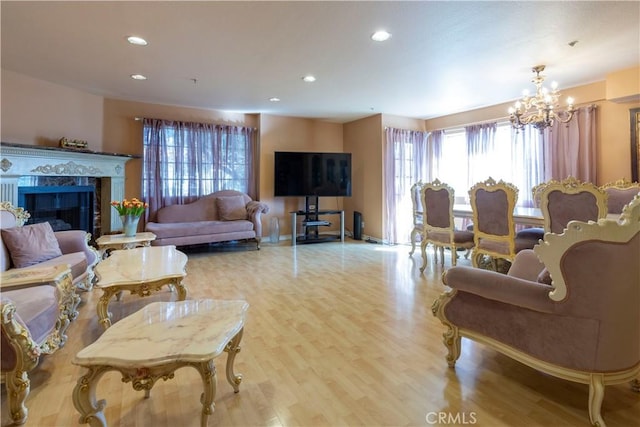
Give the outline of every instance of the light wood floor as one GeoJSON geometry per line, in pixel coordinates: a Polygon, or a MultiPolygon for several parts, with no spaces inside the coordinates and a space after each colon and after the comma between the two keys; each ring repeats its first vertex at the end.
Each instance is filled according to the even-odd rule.
{"type": "MultiPolygon", "coordinates": [[[[299,246],[263,244],[262,250],[190,254],[185,282],[191,298],[246,299],[250,304],[241,350],[236,360],[236,371],[245,377],[236,395],[224,377],[225,354],[216,360],[219,372],[214,414],[210,417],[209,426],[420,426],[437,425],[522,426],[588,426],[588,387],[544,375],[471,341],[463,340],[463,353],[454,370],[447,367],[441,336],[445,328],[431,315],[431,303],[443,289],[440,280],[442,269],[433,263],[432,254],[424,277],[419,271],[421,260],[418,253],[409,258],[407,247],[391,247],[350,241],[299,246]],[[439,412],[447,417],[436,423],[439,412]]],[[[67,345],[53,355],[42,358],[40,365],[31,373],[32,387],[27,403],[30,412],[27,426],[77,426],[79,417],[71,401],[72,390],[84,370],[70,363],[74,354],[102,334],[94,313],[100,290],[82,294],[79,319],[70,325],[67,345]]],[[[199,426],[201,379],[195,370],[183,367],[170,381],[156,383],[149,400],[123,382],[116,371],[103,376],[96,395],[107,400],[105,415],[110,426],[199,426]]],[[[627,384],[607,387],[602,411],[609,427],[639,425],[640,397],[627,384]]],[[[175,294],[166,291],[144,299],[129,295],[110,305],[114,322],[152,300],[174,300],[175,294]]],[[[6,392],[2,386],[2,422],[7,425],[6,392]]],[[[462,258],[459,264],[470,264],[462,258]]]]}

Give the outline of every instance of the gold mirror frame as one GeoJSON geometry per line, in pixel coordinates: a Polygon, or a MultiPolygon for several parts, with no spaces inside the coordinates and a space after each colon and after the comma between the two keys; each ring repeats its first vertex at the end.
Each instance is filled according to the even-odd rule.
{"type": "Polygon", "coordinates": [[[631,166],[632,182],[636,182],[640,181],[640,108],[636,108],[634,109],[630,109],[630,122],[631,144],[631,166]]]}

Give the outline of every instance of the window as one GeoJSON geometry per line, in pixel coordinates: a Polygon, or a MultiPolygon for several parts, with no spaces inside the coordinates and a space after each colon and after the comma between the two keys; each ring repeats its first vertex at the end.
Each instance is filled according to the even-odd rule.
{"type": "Polygon", "coordinates": [[[235,190],[247,193],[250,197],[255,198],[256,184],[256,174],[254,164],[256,145],[256,132],[253,128],[196,123],[175,122],[150,119],[145,119],[143,123],[143,139],[144,155],[142,185],[144,198],[151,205],[149,210],[153,215],[160,207],[177,203],[186,203],[213,192],[223,190],[235,190]]]}
{"type": "Polygon", "coordinates": [[[544,162],[542,146],[542,139],[537,131],[528,133],[525,129],[519,133],[514,132],[508,122],[498,124],[495,135],[495,139],[490,149],[484,152],[470,155],[467,149],[467,138],[463,129],[445,131],[439,161],[434,163],[439,164],[433,175],[454,188],[457,203],[468,203],[468,191],[475,183],[483,181],[491,177],[497,181],[502,180],[512,183],[519,189],[518,200],[518,205],[531,206],[533,201],[530,192],[532,187],[544,181],[544,162]]]}
{"type": "Polygon", "coordinates": [[[495,128],[486,144],[481,144],[473,150],[469,147],[467,131],[463,129],[445,130],[438,142],[434,141],[435,132],[430,136],[431,141],[427,144],[418,139],[411,139],[405,135],[409,131],[387,130],[387,142],[393,146],[393,152],[386,151],[389,155],[393,153],[393,184],[387,187],[394,196],[386,199],[387,208],[386,212],[387,234],[389,242],[402,243],[409,241],[412,207],[409,188],[418,180],[429,181],[436,178],[454,188],[457,203],[469,203],[468,191],[475,184],[491,177],[497,181],[502,180],[514,184],[519,190],[517,204],[521,206],[533,206],[531,188],[545,180],[543,139],[537,130],[527,128],[516,133],[508,122],[500,122],[495,128]]]}

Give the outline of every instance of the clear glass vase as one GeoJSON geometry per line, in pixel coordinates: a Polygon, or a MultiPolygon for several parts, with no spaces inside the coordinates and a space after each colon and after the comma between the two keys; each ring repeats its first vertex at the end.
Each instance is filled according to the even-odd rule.
{"type": "Polygon", "coordinates": [[[279,241],[280,236],[279,219],[276,217],[272,217],[270,221],[270,242],[276,245],[279,241]]]}
{"type": "Polygon", "coordinates": [[[132,237],[136,236],[137,229],[140,216],[138,215],[122,215],[120,216],[123,226],[123,232],[126,237],[132,237]]]}

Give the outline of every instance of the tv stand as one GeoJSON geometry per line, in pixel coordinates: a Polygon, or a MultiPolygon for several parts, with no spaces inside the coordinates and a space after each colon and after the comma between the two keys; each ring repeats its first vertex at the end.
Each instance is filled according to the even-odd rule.
{"type": "Polygon", "coordinates": [[[318,210],[318,196],[307,196],[305,202],[305,210],[291,212],[291,237],[292,245],[333,241],[339,240],[344,243],[344,210],[318,210]],[[332,222],[319,218],[328,215],[340,215],[340,236],[331,234],[321,234],[318,227],[330,226],[332,222]],[[303,232],[301,236],[297,236],[298,215],[302,216],[302,226],[303,232]]]}

